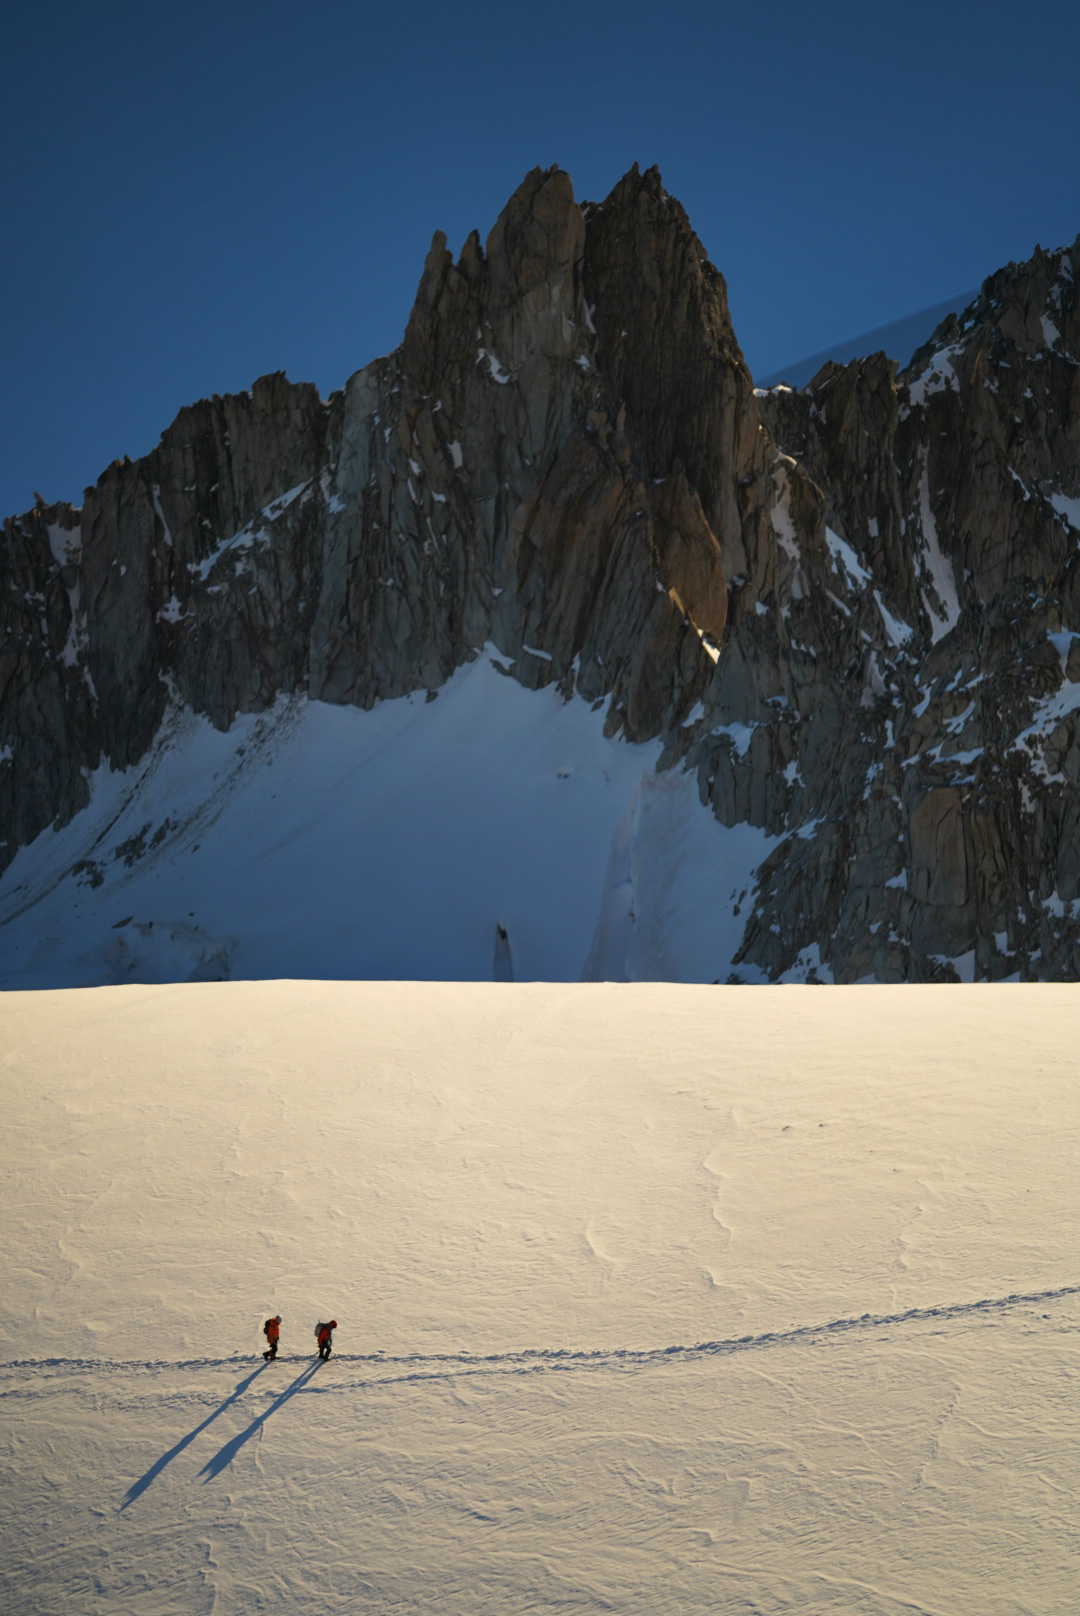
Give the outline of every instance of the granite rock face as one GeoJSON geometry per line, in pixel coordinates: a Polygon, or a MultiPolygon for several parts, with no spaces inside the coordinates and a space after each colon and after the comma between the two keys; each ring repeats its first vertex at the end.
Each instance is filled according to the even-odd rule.
{"type": "Polygon", "coordinates": [[[830,528],[850,545],[869,578],[863,587],[893,613],[889,648],[877,657],[884,690],[874,693],[865,716],[880,715],[885,728],[864,776],[848,770],[816,835],[772,858],[744,944],[745,957],[782,969],[806,908],[818,893],[818,941],[838,977],[923,980],[972,973],[979,978],[1075,978],[1080,970],[1076,740],[1080,709],[1078,562],[1080,547],[1080,239],[1072,247],[997,272],[962,316],[949,318],[901,376],[882,354],[842,367],[827,365],[800,394],[776,389],[758,400],[772,434],[822,488],[830,528]]]}
{"type": "Polygon", "coordinates": [[[821,371],[805,391],[756,393],[732,329],[723,281],[656,172],[631,170],[602,205],[579,205],[558,169],[527,175],[483,245],[474,233],[455,260],[435,235],[401,348],[359,372],[329,401],[279,375],[183,411],[147,458],[111,465],[77,510],[44,504],[6,523],[0,555],[0,869],[47,825],[66,822],[88,801],[88,776],[103,760],[124,768],[146,753],[171,702],[205,713],[219,729],[289,693],[362,707],[415,690],[433,691],[491,641],[518,682],[607,703],[608,725],[631,740],[662,739],[665,766],[696,771],[704,813],[764,828],[777,842],[746,899],[740,970],[747,976],[901,980],[968,974],[1074,977],[1080,966],[1080,609],[1076,561],[1080,536],[1080,245],[998,272],[960,319],[947,322],[901,377],[884,355],[821,371]]]}

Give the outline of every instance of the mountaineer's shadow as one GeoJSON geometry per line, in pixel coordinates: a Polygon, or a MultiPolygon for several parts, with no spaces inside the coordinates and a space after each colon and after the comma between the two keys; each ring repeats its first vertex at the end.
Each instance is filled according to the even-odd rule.
{"type": "Polygon", "coordinates": [[[232,1461],[242,1447],[283,1404],[307,1385],[318,1370],[321,1360],[317,1359],[300,1373],[294,1381],[244,1430],[227,1442],[211,1460],[205,1465],[200,1473],[208,1481],[218,1476],[232,1461]]]}
{"type": "Polygon", "coordinates": [[[165,1467],[193,1442],[198,1435],[203,1431],[241,1396],[268,1366],[264,1363],[238,1384],[232,1394],[202,1422],[163,1455],[137,1480],[131,1484],[120,1507],[124,1510],[139,1497],[153,1482],[165,1467]]]}

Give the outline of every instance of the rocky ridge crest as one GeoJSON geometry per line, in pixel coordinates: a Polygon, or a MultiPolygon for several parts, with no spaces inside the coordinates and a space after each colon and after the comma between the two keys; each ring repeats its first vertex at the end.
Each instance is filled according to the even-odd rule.
{"type": "Polygon", "coordinates": [[[1080,509],[1080,245],[998,272],[962,317],[946,322],[902,376],[883,355],[822,370],[805,391],[756,393],[732,329],[724,283],[657,173],[633,169],[601,205],[577,205],[566,174],[534,170],[510,200],[484,245],[474,232],[455,261],[436,233],[401,348],[361,370],[328,401],[279,375],[184,410],[145,459],[113,463],[77,510],[44,504],[6,524],[0,556],[0,869],[48,824],[65,822],[88,801],[88,775],[104,760],[123,768],[145,754],[171,701],[204,713],[221,729],[286,692],[357,706],[440,685],[487,642],[499,647],[508,677],[607,705],[607,724],[633,740],[663,738],[665,764],[696,770],[702,803],[727,825],[749,822],[779,839],[749,899],[741,958],[750,974],[918,980],[954,975],[965,958],[978,976],[1072,976],[1080,972],[1080,648],[1076,564],[1080,509]]]}

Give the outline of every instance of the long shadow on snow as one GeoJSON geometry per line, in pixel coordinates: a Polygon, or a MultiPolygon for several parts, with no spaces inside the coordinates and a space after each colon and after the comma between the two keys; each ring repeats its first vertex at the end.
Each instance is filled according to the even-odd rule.
{"type": "Polygon", "coordinates": [[[318,1370],[321,1360],[316,1359],[314,1363],[308,1365],[262,1414],[256,1417],[247,1428],[228,1441],[204,1467],[200,1473],[208,1481],[214,1479],[229,1465],[246,1442],[259,1431],[264,1423],[292,1397],[305,1388],[318,1370]]]}
{"type": "Polygon", "coordinates": [[[242,1395],[268,1366],[264,1363],[246,1378],[238,1383],[233,1393],[203,1421],[156,1461],[138,1480],[130,1485],[120,1509],[125,1509],[146,1491],[165,1467],[192,1443],[199,1434],[203,1431],[242,1395]]]}

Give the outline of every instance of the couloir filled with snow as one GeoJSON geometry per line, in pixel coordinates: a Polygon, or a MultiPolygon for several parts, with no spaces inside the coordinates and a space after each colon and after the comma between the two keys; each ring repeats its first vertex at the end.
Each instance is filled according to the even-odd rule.
{"type": "Polygon", "coordinates": [[[191,1616],[219,1612],[653,1612],[1072,1616],[1080,1574],[1075,1502],[1080,1481],[1080,1090],[1076,1082],[1077,989],[1068,986],[787,988],[259,981],[0,995],[2,1294],[0,1317],[0,1608],[17,1616],[191,1616]],[[271,1311],[283,1315],[282,1358],[264,1367],[258,1326],[271,1311]],[[314,1360],[313,1323],[333,1315],[339,1323],[332,1360],[314,1360]]]}
{"type": "Polygon", "coordinates": [[[182,707],[171,709],[148,756],[126,772],[102,766],[91,780],[91,803],[64,828],[44,831],[0,877],[0,987],[58,987],[130,982],[269,977],[491,980],[510,971],[517,979],[726,980],[741,940],[754,873],[772,843],[747,824],[726,829],[700,803],[695,777],[680,770],[656,772],[660,748],[604,737],[605,709],[548,689],[532,693],[502,671],[505,659],[489,648],[428,700],[423,694],[378,704],[371,712],[283,696],[266,714],[240,716],[226,734],[182,707]],[[496,964],[498,928],[509,945],[496,964]]]}

